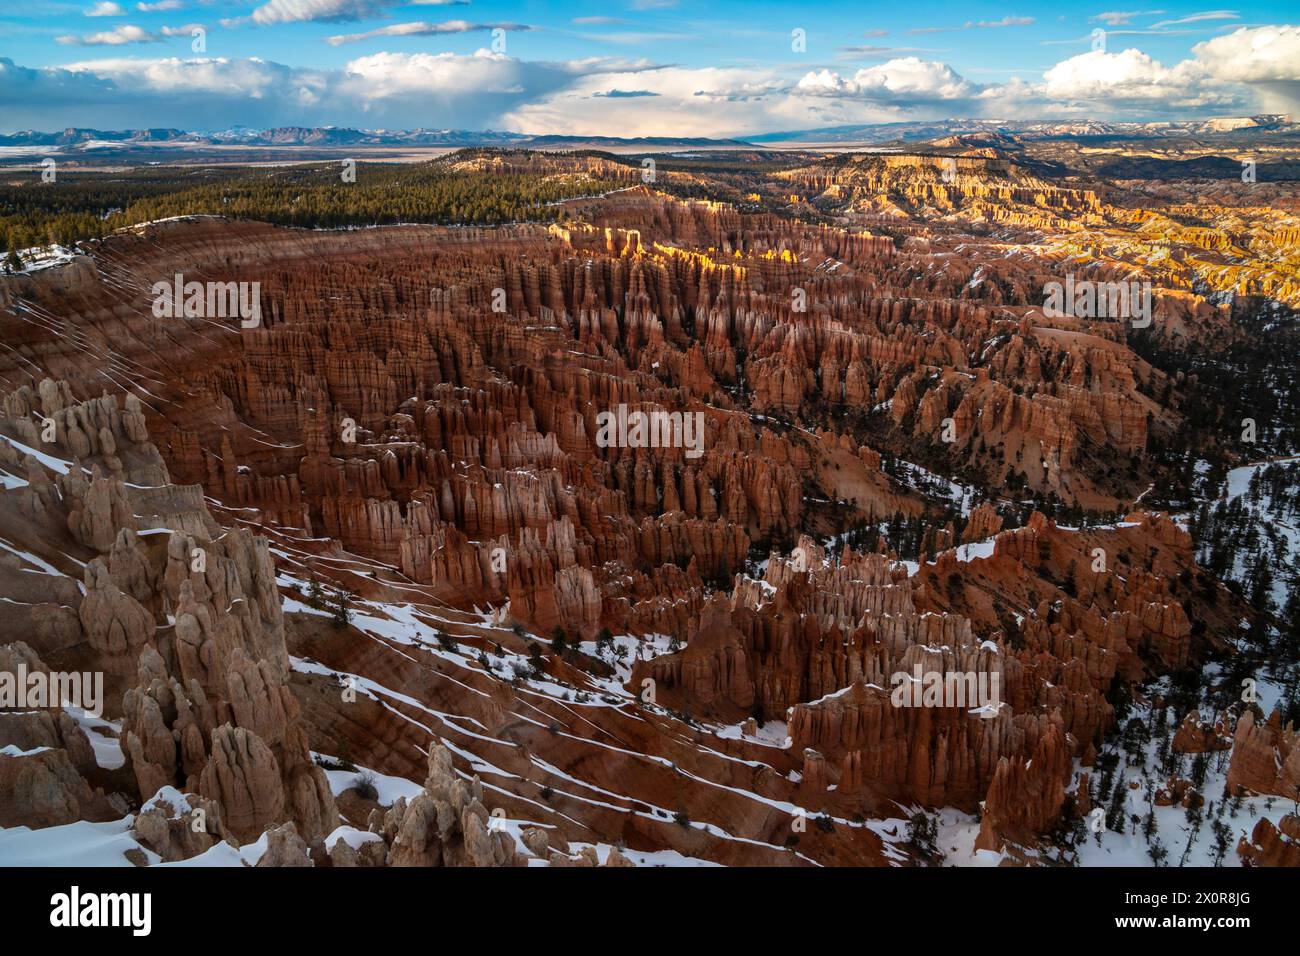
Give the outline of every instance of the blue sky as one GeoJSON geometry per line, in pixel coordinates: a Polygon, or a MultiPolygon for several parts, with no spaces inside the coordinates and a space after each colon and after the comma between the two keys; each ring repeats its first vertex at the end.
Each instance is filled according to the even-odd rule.
{"type": "Polygon", "coordinates": [[[1300,13],[1293,2],[1216,7],[1203,3],[1108,3],[1064,8],[1061,3],[781,3],[768,0],[616,0],[562,3],[434,0],[270,0],[258,4],[211,0],[35,0],[0,15],[0,129],[167,126],[192,129],[299,124],[377,127],[445,127],[617,135],[742,135],[782,129],[951,117],[1153,119],[1291,111],[1300,104],[1300,13]]]}

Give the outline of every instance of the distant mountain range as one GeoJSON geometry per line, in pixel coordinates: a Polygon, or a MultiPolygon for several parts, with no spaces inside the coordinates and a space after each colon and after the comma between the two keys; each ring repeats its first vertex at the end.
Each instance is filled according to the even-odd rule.
{"type": "Polygon", "coordinates": [[[243,147],[324,149],[416,147],[509,147],[542,149],[697,148],[730,148],[758,145],[785,147],[807,144],[848,144],[869,145],[931,141],[960,136],[952,145],[1014,145],[1015,141],[1066,139],[1164,139],[1300,135],[1300,127],[1287,115],[1261,115],[1250,117],[1161,122],[1029,121],[962,119],[841,126],[760,134],[740,139],[539,135],[490,130],[480,131],[454,129],[366,130],[337,127],[282,127],[258,130],[239,126],[216,132],[195,132],[172,128],[105,130],[72,127],[54,132],[22,131],[0,136],[0,147],[84,152],[159,148],[243,147]]]}
{"type": "Polygon", "coordinates": [[[596,136],[533,135],[499,131],[475,131],[450,129],[372,130],[332,127],[283,127],[261,130],[238,127],[216,132],[202,133],[170,128],[123,130],[104,130],[74,127],[55,132],[22,131],[0,136],[0,147],[48,147],[83,150],[159,147],[232,146],[343,148],[354,146],[369,147],[431,146],[464,147],[482,146],[548,148],[618,146],[672,147],[679,146],[746,146],[740,140],[679,137],[645,137],[627,138],[596,136]]]}
{"type": "Polygon", "coordinates": [[[754,144],[789,145],[801,143],[857,143],[869,145],[892,142],[927,141],[954,136],[982,135],[995,139],[1009,134],[1024,140],[1067,138],[1112,138],[1131,139],[1174,138],[1236,134],[1300,133],[1300,125],[1293,123],[1289,115],[1259,115],[1261,116],[1182,121],[1110,123],[1094,121],[1011,121],[978,119],[855,125],[769,133],[747,137],[747,141],[754,144]]]}

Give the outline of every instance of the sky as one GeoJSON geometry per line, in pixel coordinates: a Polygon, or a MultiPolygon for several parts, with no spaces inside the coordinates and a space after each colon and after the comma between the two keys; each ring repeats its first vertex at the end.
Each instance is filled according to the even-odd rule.
{"type": "Polygon", "coordinates": [[[959,118],[1081,120],[1160,120],[1300,112],[1300,6],[1294,0],[1215,8],[1205,3],[1121,0],[1003,3],[692,0],[269,0],[243,3],[226,0],[11,0],[0,14],[0,132],[77,126],[104,129],[168,127],[194,131],[324,125],[377,129],[446,128],[582,135],[727,137],[858,124],[959,118]]]}

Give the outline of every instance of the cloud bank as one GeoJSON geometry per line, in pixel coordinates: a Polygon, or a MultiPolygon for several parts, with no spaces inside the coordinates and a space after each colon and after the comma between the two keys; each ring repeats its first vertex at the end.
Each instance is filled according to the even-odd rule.
{"type": "MultiPolygon", "coordinates": [[[[920,55],[898,56],[862,69],[700,68],[605,57],[563,61],[528,61],[484,49],[472,54],[376,52],[331,68],[294,67],[259,58],[105,57],[34,70],[0,57],[0,115],[7,130],[71,126],[125,127],[170,126],[201,131],[236,125],[331,125],[409,127],[505,128],[526,132],[620,135],[744,136],[772,130],[959,116],[1125,119],[1300,111],[1300,26],[1242,27],[1196,45],[1186,59],[1166,64],[1135,48],[1087,52],[1059,61],[1036,79],[983,84],[964,76],[947,63],[920,55]]],[[[252,13],[252,17],[344,17],[383,0],[271,0],[252,13]]],[[[67,45],[120,46],[150,43],[151,32],[125,24],[113,30],[67,38],[67,45]]],[[[494,27],[454,20],[447,24],[398,24],[361,35],[371,37],[451,32],[494,27]]],[[[1116,12],[1100,15],[1110,19],[1138,15],[1116,12]]]]}

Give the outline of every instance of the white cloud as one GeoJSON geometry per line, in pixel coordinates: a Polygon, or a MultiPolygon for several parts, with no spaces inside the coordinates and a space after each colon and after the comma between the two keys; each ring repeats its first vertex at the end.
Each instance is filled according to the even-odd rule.
{"type": "Polygon", "coordinates": [[[968,22],[964,25],[966,29],[975,28],[998,28],[1012,26],[1018,26],[1031,25],[1036,22],[1034,17],[1006,16],[996,21],[988,21],[968,22]]]}
{"type": "Polygon", "coordinates": [[[909,111],[946,97],[970,97],[962,103],[973,103],[977,89],[945,66],[905,57],[845,77],[831,70],[814,70],[795,83],[774,69],[659,67],[631,75],[585,78],[538,102],[529,102],[506,116],[511,128],[534,133],[562,131],[581,135],[741,137],[766,131],[909,119],[909,111]],[[636,97],[608,97],[609,86],[639,91],[636,97]]]}
{"type": "Polygon", "coordinates": [[[136,9],[141,12],[162,12],[179,10],[183,8],[183,3],[179,0],[157,0],[157,2],[140,2],[136,4],[136,9]]]}
{"type": "Polygon", "coordinates": [[[586,33],[578,34],[582,39],[595,42],[610,43],[625,45],[640,45],[657,42],[669,42],[674,41],[689,42],[698,39],[698,35],[683,33],[636,31],[622,31],[613,33],[596,34],[586,33]]]}
{"type": "Polygon", "coordinates": [[[507,118],[526,104],[545,100],[581,82],[599,83],[604,89],[623,85],[609,82],[609,76],[634,76],[647,65],[600,58],[558,62],[524,61],[481,49],[472,55],[383,52],[351,60],[336,81],[330,93],[357,110],[367,125],[477,128],[513,128],[507,118]]]}
{"type": "Polygon", "coordinates": [[[1266,26],[1255,28],[1241,28],[1233,32],[1196,45],[1192,50],[1196,60],[1215,78],[1229,82],[1244,84],[1258,95],[1264,109],[1271,112],[1300,112],[1300,26],[1266,26]]]}
{"type": "Polygon", "coordinates": [[[960,26],[942,27],[921,27],[909,29],[907,32],[911,34],[921,34],[947,32],[963,30],[997,28],[1032,25],[1036,22],[1034,17],[1013,16],[1009,15],[998,20],[992,21],[967,21],[960,26]]]}
{"type": "Polygon", "coordinates": [[[335,46],[382,36],[431,36],[495,30],[500,29],[510,32],[530,31],[535,28],[527,25],[512,23],[473,23],[463,20],[455,20],[440,23],[416,22],[393,24],[359,33],[332,36],[327,38],[328,43],[335,46]]]}
{"type": "Polygon", "coordinates": [[[126,10],[118,4],[109,0],[102,0],[96,4],[91,9],[85,12],[85,16],[90,17],[100,17],[121,16],[126,15],[126,10]]]}
{"type": "Polygon", "coordinates": [[[1131,48],[1115,53],[1092,51],[1061,61],[1044,74],[1043,92],[1048,99],[1065,102],[1088,101],[1114,111],[1202,110],[1208,107],[1233,107],[1242,105],[1240,92],[1221,82],[1196,61],[1184,60],[1170,68],[1137,49],[1131,48]]]}
{"type": "Polygon", "coordinates": [[[941,53],[946,51],[934,48],[912,47],[897,47],[873,45],[851,45],[836,48],[840,59],[846,60],[867,59],[890,59],[911,55],[941,53]]]}
{"type": "Polygon", "coordinates": [[[206,58],[186,59],[171,57],[155,59],[109,58],[68,64],[64,69],[76,73],[87,73],[113,82],[119,90],[137,93],[162,94],[171,91],[180,96],[196,93],[208,94],[216,97],[239,96],[263,99],[273,92],[276,85],[281,83],[298,84],[309,71],[301,71],[257,58],[240,59],[206,58]]]}
{"type": "Polygon", "coordinates": [[[1165,10],[1151,10],[1149,11],[1130,11],[1126,12],[1116,11],[1099,13],[1090,18],[1094,21],[1102,22],[1112,27],[1130,24],[1134,17],[1153,16],[1163,14],[1165,10]]]}
{"type": "Polygon", "coordinates": [[[1211,73],[1218,78],[1245,83],[1259,83],[1280,81],[1291,82],[1300,81],[1300,26],[1268,26],[1256,28],[1241,28],[1231,33],[1197,44],[1193,49],[1194,56],[1211,73]]]}
{"type": "Polygon", "coordinates": [[[107,45],[122,45],[140,43],[161,42],[161,36],[134,25],[122,24],[110,31],[97,32],[80,36],[66,35],[56,37],[56,42],[62,45],[80,45],[84,46],[107,45]]]}
{"type": "Polygon", "coordinates": [[[1123,92],[1129,97],[1136,96],[1151,98],[1165,96],[1172,81],[1165,67],[1137,49],[1128,49],[1117,53],[1094,51],[1072,57],[1056,64],[1044,74],[1045,89],[1048,96],[1062,100],[1114,97],[1123,92]]]}
{"type": "Polygon", "coordinates": [[[1117,53],[1094,51],[1069,58],[1058,63],[1043,74],[1047,95],[1060,99],[1091,98],[1112,95],[1118,88],[1141,87],[1148,91],[1147,95],[1164,95],[1155,89],[1165,83],[1167,71],[1161,64],[1139,50],[1130,49],[1117,53]]]}
{"type": "Polygon", "coordinates": [[[1240,29],[1193,46],[1191,57],[1169,66],[1134,48],[1115,53],[1093,51],[1061,61],[1044,74],[1041,92],[1049,102],[1068,103],[1088,102],[1111,112],[1139,112],[1145,115],[1213,111],[1251,112],[1260,108],[1286,113],[1300,105],[1300,26],[1269,26],[1240,29]]]}
{"type": "Polygon", "coordinates": [[[859,70],[851,77],[842,77],[836,72],[826,69],[809,72],[794,86],[795,93],[811,96],[854,97],[892,105],[910,104],[969,99],[979,93],[979,88],[943,63],[910,56],[892,59],[884,63],[859,70]]]}
{"type": "Polygon", "coordinates": [[[308,21],[338,22],[362,19],[377,16],[392,4],[395,0],[270,0],[254,10],[248,19],[260,25],[308,21]]]}
{"type": "Polygon", "coordinates": [[[521,104],[505,117],[508,127],[530,133],[570,132],[576,135],[671,135],[705,137],[723,137],[745,131],[757,131],[770,121],[784,129],[801,111],[788,107],[792,98],[782,95],[789,82],[772,70],[728,68],[686,68],[673,66],[637,69],[594,76],[585,75],[545,98],[521,104]],[[641,95],[634,97],[608,97],[609,89],[637,90],[641,95]]]}
{"type": "Polygon", "coordinates": [[[1160,21],[1152,24],[1152,29],[1159,29],[1170,26],[1181,25],[1211,21],[1241,19],[1237,11],[1222,10],[1198,13],[1175,19],[1160,21]]]}
{"type": "MultiPolygon", "coordinates": [[[[528,62],[482,50],[472,55],[380,53],[355,59],[338,69],[305,69],[256,58],[99,58],[45,69],[28,69],[0,57],[0,115],[6,128],[53,128],[90,123],[105,128],[168,126],[200,130],[234,126],[326,125],[406,127],[505,128],[504,117],[526,103],[543,100],[577,83],[611,74],[633,77],[652,64],[603,58],[555,62],[528,62]]],[[[604,80],[600,89],[637,87],[604,80]]]]}
{"type": "MultiPolygon", "coordinates": [[[[485,128],[586,135],[739,137],[775,130],[961,116],[1024,118],[1070,116],[1127,119],[1294,111],[1300,103],[1300,26],[1243,28],[1198,44],[1187,58],[1167,65],[1138,49],[1085,53],[1057,62],[1036,81],[978,84],[940,60],[908,54],[860,69],[819,68],[796,74],[777,64],[766,68],[688,67],[606,58],[551,62],[522,60],[483,49],[474,54],[377,52],[325,70],[292,67],[261,59],[106,58],[44,69],[27,69],[0,58],[0,115],[8,128],[175,126],[190,129],[219,128],[237,123],[252,126],[313,125],[485,128]]],[[[196,25],[161,27],[161,36],[128,24],[98,35],[60,38],[64,44],[122,46],[188,34],[196,25]]],[[[410,35],[431,25],[394,24],[372,35],[410,35]]],[[[462,32],[464,21],[451,21],[430,32],[462,32]]]]}
{"type": "Polygon", "coordinates": [[[522,91],[521,73],[528,65],[500,54],[481,52],[477,56],[465,57],[450,53],[433,54],[419,53],[414,54],[383,52],[355,59],[348,63],[343,83],[365,102],[374,103],[406,94],[425,94],[446,98],[471,91],[505,94],[522,91]]]}

